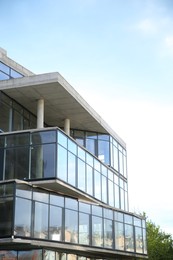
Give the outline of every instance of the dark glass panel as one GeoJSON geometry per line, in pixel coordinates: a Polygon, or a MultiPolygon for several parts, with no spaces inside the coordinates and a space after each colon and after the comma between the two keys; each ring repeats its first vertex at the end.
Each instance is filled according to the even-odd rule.
{"type": "Polygon", "coordinates": [[[112,220],[104,219],[104,247],[111,248],[113,248],[113,225],[112,220]]]}
{"type": "Polygon", "coordinates": [[[68,183],[69,183],[74,186],[76,185],[76,156],[70,152],[68,152],[68,183]]]}
{"type": "Polygon", "coordinates": [[[18,111],[14,110],[13,111],[13,126],[12,127],[13,131],[16,131],[24,129],[23,128],[23,117],[18,111]]]}
{"type": "Polygon", "coordinates": [[[11,119],[10,114],[10,110],[11,110],[9,105],[6,104],[1,101],[0,102],[0,130],[1,128],[4,132],[8,132],[10,129],[11,122],[10,121],[11,119]]]}
{"type": "Polygon", "coordinates": [[[18,78],[23,77],[23,75],[16,71],[12,69],[10,69],[10,76],[13,78],[18,78]]]}
{"type": "Polygon", "coordinates": [[[29,178],[29,147],[17,147],[19,148],[11,149],[7,149],[6,151],[5,170],[5,179],[13,179],[17,178],[18,179],[22,179],[29,178]]]}
{"type": "Polygon", "coordinates": [[[64,207],[64,197],[58,196],[59,195],[54,195],[50,194],[50,204],[52,204],[58,206],[64,207]]]}
{"type": "Polygon", "coordinates": [[[118,250],[124,250],[124,224],[119,222],[115,222],[115,248],[118,250]]]}
{"type": "Polygon", "coordinates": [[[100,159],[103,163],[110,164],[110,156],[109,158],[110,151],[109,146],[109,142],[100,140],[98,140],[98,155],[99,161],[100,159]]]}
{"type": "Polygon", "coordinates": [[[38,202],[35,202],[35,207],[34,224],[34,237],[36,238],[47,239],[48,237],[48,206],[49,205],[38,202]]]}
{"type": "Polygon", "coordinates": [[[18,253],[18,260],[34,260],[32,259],[37,260],[42,260],[42,250],[39,250],[38,249],[34,250],[20,251],[18,253]]]}
{"type": "Polygon", "coordinates": [[[55,144],[44,144],[46,145],[33,146],[31,152],[31,178],[35,179],[40,178],[46,178],[55,177],[55,163],[56,159],[55,144]]]}
{"type": "Polygon", "coordinates": [[[32,195],[32,187],[28,186],[30,185],[20,184],[16,184],[16,196],[19,196],[24,198],[31,199],[32,195]]]}
{"type": "Polygon", "coordinates": [[[84,191],[86,190],[86,182],[85,169],[85,165],[84,161],[83,161],[79,159],[78,160],[78,188],[84,191]]]}
{"type": "Polygon", "coordinates": [[[77,138],[75,137],[80,138],[84,139],[85,135],[85,132],[83,131],[78,130],[74,130],[74,134],[73,134],[75,139],[77,138]]]}
{"type": "Polygon", "coordinates": [[[7,135],[6,138],[6,143],[7,147],[21,146],[28,145],[29,145],[30,139],[29,140],[29,136],[30,138],[29,133],[24,133],[20,134],[15,134],[7,135]]]}
{"type": "Polygon", "coordinates": [[[66,198],[65,199],[65,208],[67,208],[71,209],[78,210],[78,201],[76,199],[66,198]]]}
{"type": "Polygon", "coordinates": [[[86,132],[86,137],[89,138],[93,139],[97,139],[97,133],[91,132],[86,132]]]}
{"type": "Polygon", "coordinates": [[[8,250],[9,251],[5,250],[1,250],[3,251],[0,251],[0,259],[5,260],[17,260],[18,259],[17,256],[17,251],[10,250],[12,251],[8,250]]]}
{"type": "Polygon", "coordinates": [[[128,251],[134,251],[134,241],[133,226],[131,225],[125,224],[125,250],[128,251]]]}
{"type": "Polygon", "coordinates": [[[90,238],[89,231],[90,227],[89,222],[89,216],[88,214],[80,213],[79,214],[79,243],[82,244],[89,245],[89,236],[90,238]]]}
{"type": "Polygon", "coordinates": [[[62,208],[54,206],[50,206],[50,210],[49,227],[49,239],[59,241],[63,240],[62,239],[62,208]]]}
{"type": "Polygon", "coordinates": [[[67,150],[62,147],[63,146],[58,145],[58,161],[57,165],[58,171],[58,178],[63,179],[61,180],[67,181],[67,150]]]}
{"type": "Polygon", "coordinates": [[[68,242],[74,243],[78,243],[78,212],[71,210],[65,210],[65,241],[68,242]]]}
{"type": "Polygon", "coordinates": [[[52,143],[56,142],[56,131],[40,131],[42,132],[38,132],[32,133],[32,144],[37,144],[52,143]]]}
{"type": "Polygon", "coordinates": [[[8,198],[2,197],[4,198],[0,198],[0,237],[9,236],[13,235],[12,234],[12,227],[13,209],[13,198],[11,197],[6,197],[8,198]]]}
{"type": "Polygon", "coordinates": [[[92,244],[93,246],[97,246],[99,247],[103,246],[103,222],[102,218],[93,216],[92,219],[92,244]]]}
{"type": "Polygon", "coordinates": [[[19,236],[30,237],[31,235],[31,201],[26,199],[18,198],[16,198],[15,211],[15,218],[14,231],[14,235],[19,236]],[[22,211],[22,215],[21,213],[22,211]]]}
{"type": "Polygon", "coordinates": [[[93,168],[88,165],[86,165],[86,192],[91,195],[93,195],[93,168]]]}
{"type": "Polygon", "coordinates": [[[4,160],[4,149],[2,148],[0,148],[0,180],[3,180],[3,174],[4,160]]]}

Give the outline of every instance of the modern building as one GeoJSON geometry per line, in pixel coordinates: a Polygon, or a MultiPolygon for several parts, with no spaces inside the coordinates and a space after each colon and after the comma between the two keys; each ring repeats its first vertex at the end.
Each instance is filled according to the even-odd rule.
{"type": "Polygon", "coordinates": [[[9,58],[5,50],[0,47],[0,186],[0,260],[47,260],[63,260],[116,259],[147,259],[146,234],[146,223],[144,218],[129,212],[128,199],[128,182],[126,162],[126,144],[106,123],[58,72],[36,75],[9,58]]]}

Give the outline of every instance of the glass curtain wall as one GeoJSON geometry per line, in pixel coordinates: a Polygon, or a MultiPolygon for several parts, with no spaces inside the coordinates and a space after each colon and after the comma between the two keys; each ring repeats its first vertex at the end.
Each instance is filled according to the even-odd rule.
{"type": "Polygon", "coordinates": [[[73,140],[69,137],[65,135],[62,131],[56,128],[46,129],[40,131],[3,134],[0,135],[0,180],[19,179],[31,180],[53,178],[57,178],[103,202],[113,207],[119,208],[124,210],[128,210],[127,180],[117,172],[113,171],[110,167],[108,167],[87,151],[81,147],[73,140]]]}
{"type": "Polygon", "coordinates": [[[13,235],[16,237],[26,237],[32,239],[36,238],[36,239],[56,241],[107,248],[121,250],[129,252],[135,252],[144,254],[146,252],[146,248],[145,220],[132,215],[105,208],[100,206],[91,205],[77,200],[46,191],[42,189],[34,188],[28,185],[16,183],[9,184],[0,184],[0,200],[4,203],[0,203],[1,211],[0,218],[0,238],[13,235]],[[15,193],[15,203],[13,200],[15,193]],[[13,212],[14,204],[15,206],[14,214],[13,212]]]}

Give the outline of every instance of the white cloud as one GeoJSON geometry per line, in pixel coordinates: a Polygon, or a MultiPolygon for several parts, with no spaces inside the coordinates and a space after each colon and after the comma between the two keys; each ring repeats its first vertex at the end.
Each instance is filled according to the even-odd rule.
{"type": "Polygon", "coordinates": [[[169,36],[168,35],[165,39],[165,45],[168,49],[168,50],[172,52],[173,55],[173,35],[169,36]]]}
{"type": "Polygon", "coordinates": [[[147,18],[143,20],[142,20],[136,25],[136,29],[144,33],[148,34],[152,34],[157,32],[158,31],[157,24],[152,20],[148,18],[147,18]]]}

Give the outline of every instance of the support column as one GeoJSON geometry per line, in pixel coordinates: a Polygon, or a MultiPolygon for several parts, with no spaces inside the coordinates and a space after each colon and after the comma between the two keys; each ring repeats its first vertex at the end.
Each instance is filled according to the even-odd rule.
{"type": "Polygon", "coordinates": [[[44,99],[39,99],[37,102],[37,128],[44,128],[44,99]]]}
{"type": "Polygon", "coordinates": [[[66,134],[70,136],[70,119],[65,119],[64,126],[64,130],[66,134]]]}

